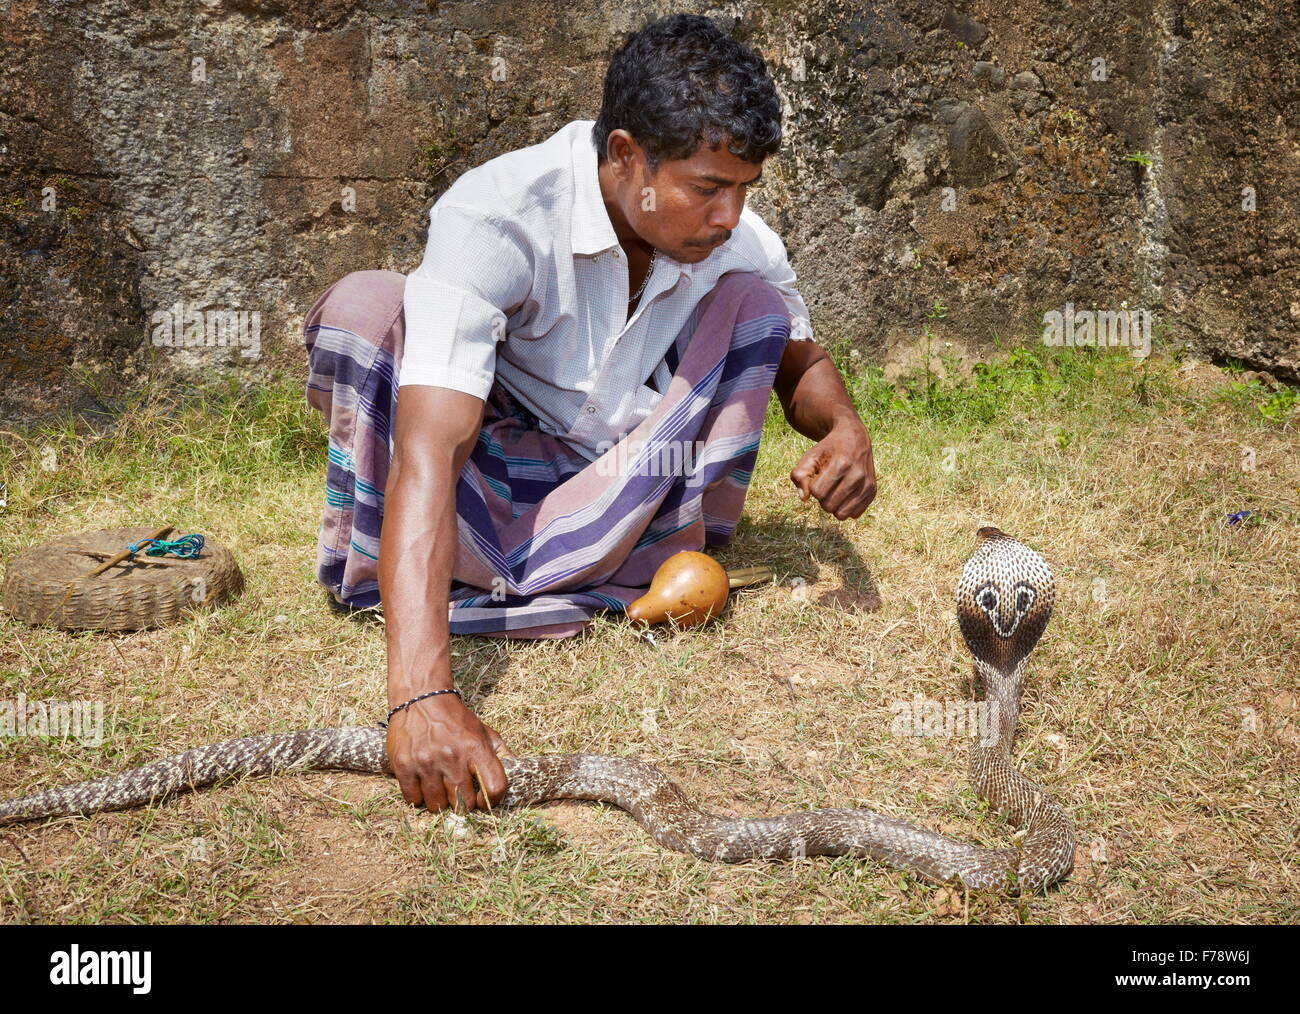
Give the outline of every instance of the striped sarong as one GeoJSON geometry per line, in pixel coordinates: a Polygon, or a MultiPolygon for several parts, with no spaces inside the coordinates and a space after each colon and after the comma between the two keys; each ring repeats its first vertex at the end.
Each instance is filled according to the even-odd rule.
{"type": "MultiPolygon", "coordinates": [[[[456,493],[459,539],[448,616],[450,633],[524,638],[567,637],[582,631],[598,609],[621,611],[646,590],[657,567],[675,552],[726,545],[733,537],[755,462],[772,385],[790,330],[789,313],[778,292],[757,274],[727,273],[699,303],[664,358],[673,379],[653,412],[602,457],[590,462],[559,438],[541,431],[534,417],[498,382],[489,395],[479,438],[459,477],[456,493]]],[[[329,429],[325,501],[316,565],[317,579],[338,601],[358,609],[379,605],[378,554],[404,338],[402,273],[364,270],[349,274],[325,291],[306,316],[303,338],[309,354],[308,404],[324,413],[329,429]]]]}

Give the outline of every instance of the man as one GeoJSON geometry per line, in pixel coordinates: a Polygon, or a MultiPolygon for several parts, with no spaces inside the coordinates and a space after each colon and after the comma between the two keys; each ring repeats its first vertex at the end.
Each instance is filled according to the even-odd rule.
{"type": "Polygon", "coordinates": [[[388,651],[389,756],[406,801],[431,808],[495,805],[506,789],[499,735],[476,719],[452,687],[449,633],[523,637],[570,636],[600,608],[624,609],[671,553],[726,544],[739,518],[770,394],[774,388],[792,427],[816,442],[789,473],[800,493],[840,520],[860,517],[876,493],[871,441],[831,360],[813,340],[782,242],[745,204],[746,192],[780,142],[780,104],[761,57],[700,16],[675,15],[649,25],[627,40],[610,61],[599,120],[572,122],[541,144],[510,152],[462,175],[434,205],[424,261],[413,273],[355,272],[329,288],[307,315],[304,335],[312,360],[307,399],[329,419],[331,450],[317,576],[341,604],[360,608],[384,605],[388,651]]]}

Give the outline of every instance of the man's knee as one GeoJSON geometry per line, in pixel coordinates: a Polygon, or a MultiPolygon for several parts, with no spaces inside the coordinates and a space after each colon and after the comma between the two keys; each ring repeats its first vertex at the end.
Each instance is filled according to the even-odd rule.
{"type": "Polygon", "coordinates": [[[366,336],[372,336],[389,328],[402,308],[406,276],[399,272],[384,270],[359,270],[345,275],[329,287],[313,308],[308,318],[320,324],[366,336]]]}
{"type": "Polygon", "coordinates": [[[404,291],[406,276],[399,272],[388,270],[356,270],[345,275],[333,285],[334,295],[344,300],[361,301],[376,298],[389,302],[395,295],[404,291]]]}
{"type": "Polygon", "coordinates": [[[704,312],[710,304],[719,299],[736,308],[740,319],[747,320],[769,315],[789,317],[789,311],[779,290],[768,280],[756,272],[732,271],[721,276],[701,302],[700,311],[704,312]]]}
{"type": "Polygon", "coordinates": [[[772,301],[785,305],[780,292],[771,282],[756,272],[744,271],[731,271],[721,276],[715,284],[713,291],[735,293],[738,298],[772,301]]]}

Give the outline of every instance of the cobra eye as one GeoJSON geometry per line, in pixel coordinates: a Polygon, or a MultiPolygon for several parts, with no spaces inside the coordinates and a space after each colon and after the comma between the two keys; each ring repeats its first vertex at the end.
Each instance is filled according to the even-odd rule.
{"type": "Polygon", "coordinates": [[[1027,612],[1031,607],[1035,599],[1035,594],[1032,588],[1022,585],[1017,590],[1016,607],[1018,612],[1027,612]]]}
{"type": "Polygon", "coordinates": [[[998,603],[998,595],[995,589],[989,586],[985,586],[976,596],[976,604],[987,612],[991,612],[997,609],[998,603]]]}

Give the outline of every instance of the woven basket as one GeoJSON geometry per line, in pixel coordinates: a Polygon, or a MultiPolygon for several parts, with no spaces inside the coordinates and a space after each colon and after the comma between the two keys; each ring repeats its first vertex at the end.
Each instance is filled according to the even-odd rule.
{"type": "Polygon", "coordinates": [[[121,550],[155,530],[149,526],[76,533],[23,551],[8,565],[0,598],[4,610],[25,623],[70,629],[133,630],[160,626],[177,621],[186,610],[227,601],[243,589],[243,576],[231,552],[208,539],[200,555],[189,560],[172,557],[148,557],[143,551],[92,578],[81,577],[105,559],[121,550]]]}

